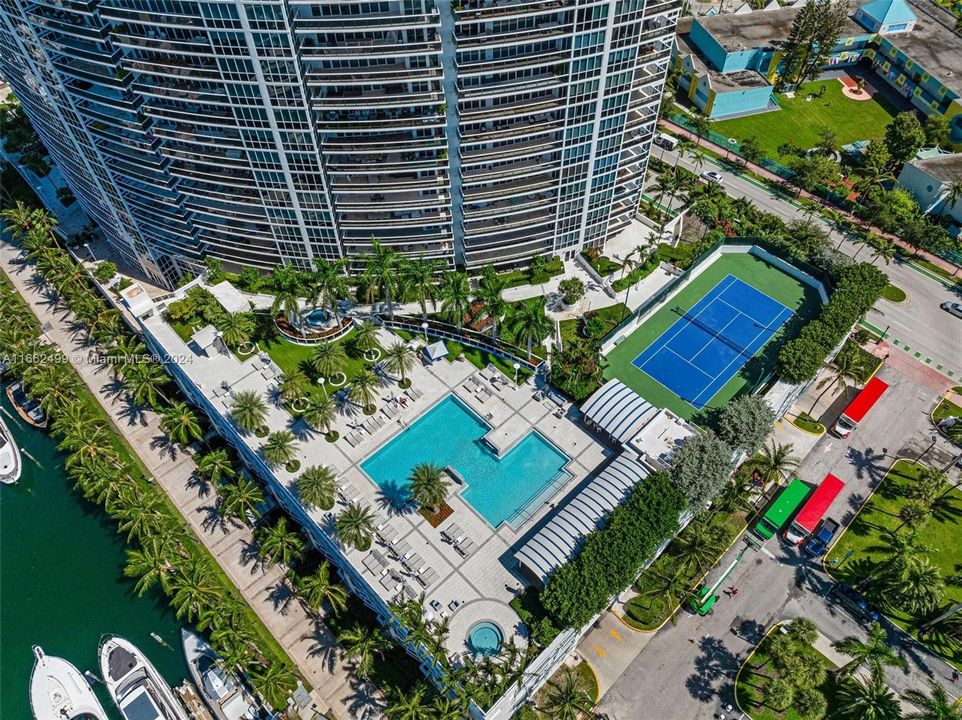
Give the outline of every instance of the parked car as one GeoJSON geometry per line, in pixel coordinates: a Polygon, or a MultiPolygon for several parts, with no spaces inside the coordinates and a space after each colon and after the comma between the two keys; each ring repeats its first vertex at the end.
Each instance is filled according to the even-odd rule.
{"type": "Polygon", "coordinates": [[[829,594],[855,618],[863,622],[878,622],[880,614],[871,606],[864,596],[845,582],[837,582],[831,589],[829,594]]]}
{"type": "Polygon", "coordinates": [[[669,135],[662,133],[658,133],[653,139],[653,143],[658,146],[670,150],[674,150],[678,143],[677,139],[669,135]]]}
{"type": "Polygon", "coordinates": [[[962,303],[948,302],[940,304],[940,308],[953,315],[957,317],[962,318],[962,303]]]}
{"type": "Polygon", "coordinates": [[[825,518],[817,528],[803,548],[805,553],[812,557],[818,557],[823,555],[840,527],[837,522],[829,518],[825,518]]]}
{"type": "Polygon", "coordinates": [[[701,179],[711,182],[719,184],[723,184],[724,180],[723,176],[719,173],[713,170],[709,170],[704,172],[700,174],[701,179]]]}

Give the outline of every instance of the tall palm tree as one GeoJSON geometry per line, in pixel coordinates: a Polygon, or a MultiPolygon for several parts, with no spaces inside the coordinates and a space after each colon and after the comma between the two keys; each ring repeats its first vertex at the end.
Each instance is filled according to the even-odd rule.
{"type": "Polygon", "coordinates": [[[673,554],[679,565],[685,568],[690,575],[699,575],[715,562],[725,547],[725,533],[723,528],[704,522],[693,522],[672,541],[673,549],[673,554]]]}
{"type": "Polygon", "coordinates": [[[370,548],[373,539],[375,515],[371,509],[356,503],[352,503],[338,514],[335,520],[335,529],[342,542],[359,550],[365,551],[370,548]]]}
{"type": "Polygon", "coordinates": [[[340,310],[338,301],[347,296],[347,284],[345,276],[346,259],[333,260],[317,257],[314,261],[314,271],[311,277],[312,300],[314,305],[322,307],[330,311],[339,325],[340,323],[340,310]]]}
{"type": "Polygon", "coordinates": [[[78,429],[76,434],[71,433],[65,436],[58,445],[58,449],[68,451],[69,454],[65,461],[65,467],[69,470],[75,466],[86,461],[100,460],[119,467],[119,456],[113,444],[113,436],[102,425],[98,424],[78,429]]]}
{"type": "Polygon", "coordinates": [[[235,348],[249,341],[254,329],[254,322],[249,312],[230,312],[225,314],[219,324],[219,328],[222,334],[222,338],[225,344],[231,347],[235,348]]]}
{"type": "Polygon", "coordinates": [[[282,400],[286,402],[293,402],[303,399],[308,392],[310,385],[310,381],[307,376],[303,371],[297,370],[290,373],[285,373],[281,378],[278,387],[278,393],[282,400]]]}
{"type": "Polygon", "coordinates": [[[213,483],[218,484],[224,479],[233,478],[236,473],[229,454],[226,449],[220,448],[201,455],[197,459],[197,472],[203,477],[213,483]]]}
{"type": "Polygon", "coordinates": [[[303,505],[308,508],[320,508],[327,511],[333,507],[337,488],[337,478],[335,473],[329,466],[311,466],[303,471],[296,481],[297,493],[303,505]]]}
{"type": "Polygon", "coordinates": [[[121,501],[116,514],[118,521],[118,532],[126,532],[128,543],[135,537],[139,538],[151,535],[151,531],[171,520],[170,515],[166,512],[163,504],[157,495],[143,490],[137,485],[129,484],[122,489],[119,496],[121,501]]]}
{"type": "Polygon", "coordinates": [[[442,273],[439,290],[442,302],[441,306],[445,317],[450,323],[455,325],[460,333],[466,315],[470,310],[470,284],[466,274],[454,271],[449,271],[442,273]]]}
{"type": "Polygon", "coordinates": [[[385,367],[389,372],[398,374],[400,377],[400,384],[406,388],[407,382],[406,374],[414,367],[415,359],[415,353],[406,343],[398,341],[393,344],[386,350],[384,363],[385,367]]]}
{"type": "Polygon", "coordinates": [[[5,228],[11,235],[14,240],[23,237],[34,228],[34,223],[36,218],[35,209],[28,206],[21,200],[17,200],[13,207],[6,208],[0,211],[0,215],[5,221],[5,228]]]}
{"type": "Polygon", "coordinates": [[[792,454],[794,447],[791,443],[781,444],[772,440],[769,445],[763,446],[759,460],[765,482],[775,481],[780,484],[783,480],[788,478],[798,467],[801,460],[792,454]]]}
{"type": "Polygon", "coordinates": [[[873,249],[870,256],[872,260],[881,259],[888,266],[898,253],[898,246],[888,238],[879,236],[874,236],[878,239],[871,245],[873,249]]]}
{"type": "Polygon", "coordinates": [[[325,602],[331,607],[336,615],[347,609],[348,592],[343,587],[331,578],[331,567],[330,562],[324,559],[313,574],[301,579],[298,591],[306,603],[315,613],[319,613],[325,602]]]}
{"type": "Polygon", "coordinates": [[[334,342],[321,342],[314,349],[309,362],[316,372],[324,378],[331,378],[341,373],[348,360],[343,344],[334,342]]]}
{"type": "Polygon", "coordinates": [[[389,247],[383,245],[376,239],[372,238],[372,250],[365,258],[366,266],[361,276],[361,281],[365,284],[367,301],[372,303],[379,294],[383,297],[388,309],[389,317],[393,321],[393,309],[392,294],[397,286],[397,277],[396,273],[399,257],[395,251],[389,247]]]}
{"type": "Polygon", "coordinates": [[[297,441],[293,433],[287,430],[282,430],[273,432],[269,434],[265,443],[262,448],[262,453],[266,461],[272,466],[276,466],[283,465],[290,462],[295,459],[297,448],[297,441]]]}
{"type": "Polygon", "coordinates": [[[914,712],[904,716],[904,720],[962,720],[962,698],[952,700],[941,684],[931,681],[927,681],[931,692],[927,694],[915,689],[909,689],[903,692],[903,697],[912,705],[917,708],[919,712],[914,712]]]}
{"type": "Polygon", "coordinates": [[[385,709],[385,716],[391,720],[434,720],[434,714],[432,708],[427,702],[425,697],[428,691],[427,686],[422,682],[405,692],[385,709]]]}
{"type": "Polygon", "coordinates": [[[258,484],[252,479],[242,474],[233,482],[224,484],[219,491],[221,502],[219,510],[224,517],[238,519],[244,519],[255,516],[259,507],[264,504],[264,495],[258,484]]]}
{"type": "Polygon", "coordinates": [[[161,417],[161,427],[172,441],[185,446],[195,440],[199,440],[203,435],[197,415],[187,404],[181,401],[175,401],[172,405],[165,409],[161,417]]]}
{"type": "Polygon", "coordinates": [[[422,320],[427,321],[427,301],[431,302],[432,308],[436,308],[438,296],[437,275],[441,265],[438,261],[419,258],[415,260],[405,261],[401,267],[401,276],[400,291],[403,297],[412,294],[421,307],[422,315],[422,320]]]}
{"type": "Polygon", "coordinates": [[[167,593],[170,589],[170,581],[174,568],[163,549],[148,541],[136,549],[127,549],[127,560],[123,571],[125,576],[136,580],[133,589],[139,598],[158,584],[167,593]]]}
{"type": "Polygon", "coordinates": [[[858,373],[861,369],[858,357],[855,353],[839,352],[828,367],[828,373],[817,383],[817,387],[822,389],[811,406],[809,413],[815,412],[815,408],[827,391],[837,386],[841,386],[843,392],[848,391],[849,381],[856,382],[858,373]]]}
{"type": "Polygon", "coordinates": [[[253,432],[263,427],[267,417],[267,406],[261,395],[256,390],[245,390],[234,394],[230,410],[232,419],[239,428],[248,432],[253,432]]]}
{"type": "Polygon", "coordinates": [[[870,677],[863,680],[853,677],[846,677],[839,685],[836,695],[836,708],[832,716],[833,720],[900,720],[901,712],[898,698],[885,682],[883,672],[873,668],[870,677]]]}
{"type": "Polygon", "coordinates": [[[944,191],[941,198],[941,214],[945,214],[954,209],[956,204],[962,197],[962,180],[953,180],[944,186],[944,191]]]}
{"type": "Polygon", "coordinates": [[[412,500],[432,513],[437,513],[446,500],[450,487],[450,482],[444,478],[444,470],[440,466],[429,463],[422,463],[413,467],[409,480],[409,490],[412,500]]]}
{"type": "Polygon", "coordinates": [[[212,581],[214,574],[209,561],[196,558],[192,558],[178,567],[170,580],[170,586],[172,591],[171,602],[176,608],[176,618],[186,617],[189,621],[196,619],[204,609],[217,602],[221,597],[221,590],[212,581]]]}
{"type": "Polygon", "coordinates": [[[313,395],[308,398],[307,404],[302,414],[303,418],[311,428],[318,431],[322,430],[326,433],[330,433],[330,426],[335,420],[337,409],[337,405],[334,399],[327,395],[313,395]]]}
{"type": "Polygon", "coordinates": [[[305,547],[305,543],[298,530],[289,528],[286,516],[281,515],[274,525],[262,528],[259,537],[261,553],[272,563],[280,563],[284,565],[288,565],[303,554],[305,547]]]}
{"type": "Polygon", "coordinates": [[[942,600],[945,589],[945,583],[938,568],[926,557],[911,554],[904,562],[902,566],[883,576],[881,590],[886,603],[907,611],[916,616],[924,615],[935,609],[942,600]]]}
{"type": "Polygon", "coordinates": [[[355,671],[359,677],[366,679],[374,668],[375,657],[383,658],[385,652],[391,647],[391,643],[383,634],[379,628],[356,624],[337,635],[338,641],[346,645],[345,658],[354,663],[355,671]]]}
{"type": "Polygon", "coordinates": [[[547,316],[544,311],[542,298],[538,297],[531,300],[524,301],[516,305],[508,320],[509,327],[516,339],[524,338],[527,345],[527,357],[532,357],[532,349],[535,342],[540,342],[552,332],[553,328],[552,322],[547,316]]]}
{"type": "Polygon", "coordinates": [[[506,279],[496,273],[493,267],[485,266],[482,272],[482,277],[474,298],[483,305],[483,311],[492,319],[492,338],[497,341],[499,334],[499,327],[502,320],[507,313],[510,307],[509,303],[502,297],[507,285],[506,279]]]}
{"type": "Polygon", "coordinates": [[[275,707],[285,706],[289,696],[296,688],[299,682],[299,677],[292,667],[288,663],[272,662],[255,665],[251,672],[256,689],[267,698],[269,703],[275,707]]]}
{"type": "Polygon", "coordinates": [[[305,290],[302,275],[297,269],[289,265],[276,266],[271,281],[275,295],[271,308],[272,314],[276,315],[282,312],[289,321],[297,315],[300,306],[299,301],[305,290]]]}
{"type": "Polygon", "coordinates": [[[169,377],[156,362],[143,362],[129,365],[125,367],[123,373],[124,377],[123,382],[124,389],[128,392],[135,403],[139,405],[148,405],[155,408],[159,406],[159,400],[169,403],[168,399],[161,389],[169,382],[169,377]]]}
{"type": "Polygon", "coordinates": [[[544,691],[544,700],[538,705],[541,712],[556,720],[576,720],[591,713],[594,706],[594,701],[586,690],[580,687],[577,676],[570,666],[566,665],[561,668],[560,678],[550,681],[544,691]]]}
{"type": "Polygon", "coordinates": [[[362,407],[367,412],[373,408],[376,397],[376,390],[379,384],[378,378],[370,369],[364,369],[357,373],[351,382],[349,392],[350,399],[362,407]]]}
{"type": "Polygon", "coordinates": [[[467,708],[463,702],[440,695],[436,695],[433,700],[431,706],[432,716],[433,720],[461,720],[468,715],[467,708]]]}
{"type": "Polygon", "coordinates": [[[836,651],[853,658],[838,671],[840,677],[852,675],[856,670],[864,666],[880,671],[885,667],[906,668],[906,662],[889,646],[887,631],[877,621],[868,627],[868,639],[864,642],[854,636],[849,636],[832,644],[836,651]]]}

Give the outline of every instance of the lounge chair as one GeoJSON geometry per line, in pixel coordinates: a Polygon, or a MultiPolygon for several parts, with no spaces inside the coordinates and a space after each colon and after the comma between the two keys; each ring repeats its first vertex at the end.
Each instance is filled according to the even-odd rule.
{"type": "Polygon", "coordinates": [[[360,497],[360,493],[354,485],[350,483],[346,483],[343,487],[338,489],[338,494],[345,502],[350,503],[355,501],[360,497]]]}
{"type": "Polygon", "coordinates": [[[392,419],[396,416],[397,412],[396,408],[392,405],[386,405],[382,410],[382,412],[388,419],[392,419]]]}
{"type": "Polygon", "coordinates": [[[446,530],[446,534],[452,543],[456,544],[462,540],[464,536],[464,532],[456,522],[452,522],[446,530]]]}
{"type": "Polygon", "coordinates": [[[465,538],[454,547],[463,557],[467,558],[474,554],[477,548],[476,543],[470,538],[465,538]]]}
{"type": "Polygon", "coordinates": [[[401,563],[410,573],[417,575],[425,568],[425,562],[416,552],[412,552],[408,558],[402,558],[401,563]]]}
{"type": "Polygon", "coordinates": [[[399,536],[398,530],[389,522],[376,530],[377,536],[383,540],[385,544],[390,544],[396,540],[399,536]]]}
{"type": "Polygon", "coordinates": [[[409,542],[405,538],[391,543],[390,548],[397,556],[403,560],[412,554],[412,549],[409,542]]]}
{"type": "Polygon", "coordinates": [[[369,434],[373,434],[373,431],[377,429],[377,427],[374,421],[373,417],[369,417],[363,424],[364,430],[369,434]]]}
{"type": "Polygon", "coordinates": [[[417,581],[426,589],[437,583],[440,577],[437,571],[432,567],[428,567],[416,577],[417,581]]]}

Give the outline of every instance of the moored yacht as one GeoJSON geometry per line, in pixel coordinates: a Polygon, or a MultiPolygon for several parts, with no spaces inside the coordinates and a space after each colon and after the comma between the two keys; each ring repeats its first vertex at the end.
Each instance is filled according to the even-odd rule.
{"type": "Polygon", "coordinates": [[[47,656],[40,646],[34,646],[33,651],[36,659],[30,677],[30,704],[35,720],[107,720],[106,713],[84,676],[69,662],[59,657],[47,656]]]}
{"type": "Polygon", "coordinates": [[[48,425],[48,417],[40,404],[26,394],[22,383],[18,380],[7,385],[6,392],[9,401],[22,419],[36,429],[46,429],[48,425]]]}
{"type": "Polygon", "coordinates": [[[181,632],[184,652],[194,683],[198,687],[206,702],[218,720],[254,720],[258,717],[257,704],[236,675],[225,671],[219,662],[219,657],[216,652],[201,636],[184,628],[181,632]]]}
{"type": "Polygon", "coordinates": [[[125,720],[188,720],[188,715],[165,680],[141,651],[124,639],[114,635],[104,635],[101,639],[99,651],[99,661],[101,673],[108,690],[125,720]]]}
{"type": "Polygon", "coordinates": [[[21,477],[21,458],[19,450],[12,434],[0,416],[0,483],[13,484],[21,477]]]}

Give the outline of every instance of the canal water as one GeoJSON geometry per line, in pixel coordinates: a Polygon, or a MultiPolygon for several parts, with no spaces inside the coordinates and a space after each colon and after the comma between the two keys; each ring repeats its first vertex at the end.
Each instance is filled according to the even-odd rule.
{"type": "MultiPolygon", "coordinates": [[[[121,635],[140,648],[173,686],[189,675],[181,650],[179,622],[159,592],[139,598],[133,593],[133,582],[123,576],[125,540],[100,510],[73,491],[63,468],[63,457],[50,437],[25,425],[12,411],[4,392],[0,395],[5,421],[22,449],[23,475],[17,485],[0,487],[0,718],[13,720],[30,719],[29,679],[33,663],[32,645],[39,643],[47,654],[66,658],[82,672],[89,669],[99,675],[97,657],[98,640],[104,632],[121,635]],[[169,644],[166,648],[150,637],[152,631],[169,644]]],[[[100,683],[96,689],[103,705],[112,719],[121,717],[100,683]]]]}

